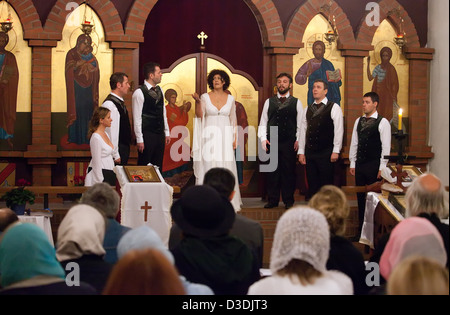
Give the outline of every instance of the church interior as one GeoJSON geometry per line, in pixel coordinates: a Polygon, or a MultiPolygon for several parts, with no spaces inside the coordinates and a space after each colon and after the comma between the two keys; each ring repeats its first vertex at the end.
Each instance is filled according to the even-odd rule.
{"type": "MultiPolygon", "coordinates": [[[[53,214],[52,221],[53,235],[66,212],[84,189],[84,178],[91,156],[87,136],[87,124],[94,108],[101,104],[110,91],[109,78],[115,71],[128,74],[133,92],[144,82],[143,65],[151,60],[160,63],[163,74],[160,86],[165,90],[172,89],[176,91],[178,107],[194,101],[192,93],[208,92],[207,77],[210,70],[218,68],[225,70],[231,77],[230,92],[242,107],[245,126],[249,127],[241,170],[240,188],[244,203],[242,214],[261,223],[264,230],[264,266],[268,265],[273,236],[277,222],[285,209],[263,209],[266,179],[259,171],[257,130],[265,100],[276,94],[276,76],[283,72],[290,73],[295,79],[290,93],[301,101],[305,108],[308,104],[308,85],[296,78],[304,63],[314,57],[313,44],[317,41],[323,42],[325,49],[323,58],[329,60],[337,71],[330,73],[339,82],[339,101],[344,119],[344,136],[340,158],[335,168],[335,184],[345,190],[352,209],[345,235],[352,240],[356,238],[357,214],[355,180],[349,173],[349,154],[353,124],[362,114],[362,96],[373,89],[371,73],[383,60],[382,50],[388,47],[396,81],[386,74],[387,86],[383,93],[391,93],[382,109],[383,115],[390,121],[393,132],[403,131],[402,143],[393,135],[391,154],[394,164],[400,153],[406,155],[406,164],[423,173],[428,171],[437,175],[445,186],[449,185],[449,152],[448,51],[448,11],[441,8],[449,3],[442,0],[247,0],[0,0],[0,181],[2,192],[24,180],[39,191],[34,208],[49,204],[53,214]],[[81,51],[92,67],[76,73],[70,70],[71,54],[81,51]],[[81,48],[79,37],[88,35],[90,43],[81,48]],[[75,110],[77,114],[75,123],[71,117],[75,110]],[[387,91],[396,84],[395,92],[387,91]]],[[[183,171],[175,174],[162,169],[166,182],[174,188],[174,199],[178,198],[186,188],[194,184],[191,160],[187,161],[183,171]]],[[[297,163],[296,203],[304,204],[307,186],[304,166],[297,163]]],[[[137,165],[137,151],[135,141],[131,147],[129,165],[137,165]]],[[[194,110],[190,109],[185,126],[192,134],[194,110]]],[[[131,113],[132,92],[125,96],[126,109],[131,113]]],[[[355,242],[366,257],[369,252],[365,246],[355,242]]],[[[186,142],[192,147],[192,138],[186,142]]]]}

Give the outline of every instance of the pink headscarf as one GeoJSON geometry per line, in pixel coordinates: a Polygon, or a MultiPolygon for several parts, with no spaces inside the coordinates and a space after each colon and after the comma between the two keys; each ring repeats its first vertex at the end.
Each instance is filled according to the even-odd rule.
{"type": "Polygon", "coordinates": [[[433,224],[425,218],[415,217],[410,217],[398,223],[392,231],[387,244],[380,259],[380,271],[382,276],[387,280],[395,266],[404,259],[410,256],[424,256],[435,260],[443,266],[446,266],[447,256],[442,237],[439,232],[433,224]]]}

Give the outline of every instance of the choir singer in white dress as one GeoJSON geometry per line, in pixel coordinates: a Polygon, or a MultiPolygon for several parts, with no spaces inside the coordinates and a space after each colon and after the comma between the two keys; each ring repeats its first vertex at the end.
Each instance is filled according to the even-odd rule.
{"type": "Polygon", "coordinates": [[[194,93],[193,97],[196,102],[195,113],[193,139],[193,147],[192,151],[194,172],[196,179],[196,184],[199,185],[203,183],[204,174],[210,169],[214,167],[221,167],[229,169],[234,175],[236,180],[234,197],[231,201],[235,211],[239,211],[242,204],[238,182],[237,171],[235,156],[235,150],[237,146],[237,122],[236,115],[235,100],[233,96],[225,92],[228,88],[230,84],[230,77],[225,71],[216,69],[209,72],[207,80],[211,92],[202,94],[200,98],[198,93],[194,93]]]}
{"type": "Polygon", "coordinates": [[[94,112],[89,125],[90,148],[91,154],[91,159],[85,180],[85,186],[92,186],[97,183],[105,182],[113,186],[116,184],[116,177],[113,170],[114,166],[114,158],[113,160],[114,147],[108,135],[105,130],[106,128],[111,126],[112,119],[110,110],[104,107],[97,107],[94,112]]]}

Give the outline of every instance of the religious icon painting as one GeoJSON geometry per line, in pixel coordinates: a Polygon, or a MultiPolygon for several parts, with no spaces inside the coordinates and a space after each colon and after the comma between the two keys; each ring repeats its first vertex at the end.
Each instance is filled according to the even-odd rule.
{"type": "Polygon", "coordinates": [[[161,181],[154,166],[124,166],[124,169],[127,175],[129,182],[161,182],[161,181]]]}

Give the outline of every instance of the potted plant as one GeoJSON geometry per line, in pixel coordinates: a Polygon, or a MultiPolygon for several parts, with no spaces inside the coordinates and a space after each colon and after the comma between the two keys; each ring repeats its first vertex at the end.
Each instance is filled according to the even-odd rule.
{"type": "Polygon", "coordinates": [[[6,206],[15,211],[17,215],[23,215],[25,210],[26,203],[34,204],[35,198],[35,194],[31,191],[24,187],[31,184],[24,179],[20,179],[17,183],[18,188],[13,188],[2,196],[1,198],[6,201],[6,206]]]}

